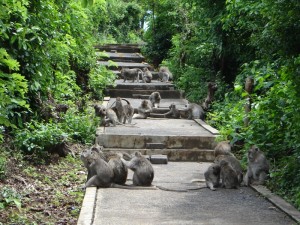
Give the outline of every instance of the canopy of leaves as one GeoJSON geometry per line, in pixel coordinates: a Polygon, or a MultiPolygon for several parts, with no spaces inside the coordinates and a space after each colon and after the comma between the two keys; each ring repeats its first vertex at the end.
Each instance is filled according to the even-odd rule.
{"type": "Polygon", "coordinates": [[[151,58],[155,65],[164,64],[169,66],[175,75],[176,85],[185,91],[189,100],[200,103],[206,95],[206,82],[211,81],[218,83],[218,89],[214,106],[207,118],[209,122],[220,130],[224,138],[229,139],[234,143],[245,143],[241,153],[248,148],[250,144],[257,144],[265,151],[272,164],[271,179],[268,186],[289,199],[300,209],[300,177],[298,172],[300,168],[299,124],[300,88],[300,44],[299,40],[300,32],[300,2],[296,0],[290,1],[256,0],[219,0],[215,1],[205,0],[201,1],[191,0],[178,1],[171,0],[157,1],[153,0],[145,4],[150,12],[148,19],[149,27],[145,34],[145,38],[148,44],[145,49],[144,54],[151,58]],[[255,89],[251,95],[252,111],[246,115],[244,109],[247,94],[244,90],[244,83],[247,76],[252,76],[255,82],[255,89]],[[249,126],[245,127],[244,121],[247,116],[250,120],[249,126]]]}

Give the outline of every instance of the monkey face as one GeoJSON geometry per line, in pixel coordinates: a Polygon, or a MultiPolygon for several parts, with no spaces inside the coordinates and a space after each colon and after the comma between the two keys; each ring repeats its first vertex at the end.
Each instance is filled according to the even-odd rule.
{"type": "Polygon", "coordinates": [[[249,161],[252,161],[250,162],[254,161],[256,156],[259,151],[259,148],[258,147],[254,145],[254,146],[251,147],[248,152],[248,157],[249,161]]]}

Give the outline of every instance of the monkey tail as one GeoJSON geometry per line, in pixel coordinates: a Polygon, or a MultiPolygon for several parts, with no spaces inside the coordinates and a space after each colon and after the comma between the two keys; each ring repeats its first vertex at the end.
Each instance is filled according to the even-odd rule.
{"type": "Polygon", "coordinates": [[[112,185],[111,183],[111,187],[114,188],[126,189],[133,190],[156,190],[158,189],[154,186],[143,186],[127,185],[121,185],[113,183],[112,185]]]}
{"type": "Polygon", "coordinates": [[[128,105],[132,105],[131,104],[127,99],[123,98],[121,99],[125,101],[126,101],[128,105]]]}
{"type": "Polygon", "coordinates": [[[208,187],[206,186],[201,186],[193,188],[181,189],[170,189],[165,187],[159,186],[156,185],[155,187],[161,190],[167,191],[178,192],[186,192],[198,190],[203,189],[208,187]]]}

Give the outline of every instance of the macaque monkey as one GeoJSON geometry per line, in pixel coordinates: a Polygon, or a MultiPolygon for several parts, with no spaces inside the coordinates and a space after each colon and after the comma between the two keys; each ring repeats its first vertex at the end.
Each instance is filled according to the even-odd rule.
{"type": "Polygon", "coordinates": [[[125,99],[122,99],[119,97],[116,98],[116,103],[115,107],[117,116],[120,123],[124,123],[125,124],[127,119],[129,124],[131,124],[133,115],[134,114],[134,110],[129,101],[125,99]],[[128,103],[125,105],[122,104],[122,100],[126,101],[128,103]]]}
{"type": "Polygon", "coordinates": [[[150,96],[149,97],[150,103],[151,101],[151,106],[157,108],[158,108],[160,103],[161,97],[160,93],[158,92],[152,92],[150,96]]]}
{"type": "Polygon", "coordinates": [[[130,161],[122,160],[126,165],[127,167],[133,171],[134,171],[133,178],[133,184],[137,186],[151,186],[154,176],[154,171],[152,166],[150,162],[143,156],[142,156],[140,152],[136,152],[134,156],[130,161]]]}
{"type": "Polygon", "coordinates": [[[231,146],[229,142],[230,141],[222,141],[221,143],[220,141],[214,149],[214,156],[216,157],[220,155],[234,155],[231,152],[231,146]]]}
{"type": "Polygon", "coordinates": [[[264,184],[264,183],[267,178],[269,171],[269,164],[264,154],[257,146],[254,145],[249,149],[248,154],[248,165],[246,174],[244,180],[245,185],[247,186],[251,184],[257,185],[261,185],[264,184]]]}
{"type": "Polygon", "coordinates": [[[146,66],[144,69],[143,67],[143,74],[142,79],[144,83],[151,83],[152,79],[152,74],[146,66]]]}
{"type": "Polygon", "coordinates": [[[224,160],[223,159],[220,163],[221,170],[220,175],[222,182],[222,187],[228,188],[229,189],[234,188],[238,188],[239,184],[237,175],[235,171],[229,163],[228,161],[224,160]]]}
{"type": "Polygon", "coordinates": [[[138,108],[138,115],[134,116],[134,119],[147,119],[145,118],[149,117],[150,113],[152,112],[152,108],[149,106],[149,102],[146,100],[142,100],[141,104],[138,108]]]}
{"type": "Polygon", "coordinates": [[[121,124],[118,120],[117,116],[114,110],[110,108],[106,109],[104,106],[100,105],[94,105],[95,113],[95,115],[100,117],[101,121],[100,126],[108,126],[113,125],[111,126],[116,126],[116,124],[121,124]]]}
{"type": "Polygon", "coordinates": [[[204,111],[201,106],[195,103],[188,103],[185,108],[179,110],[182,118],[193,119],[199,119],[204,120],[205,115],[204,111]]]}
{"type": "Polygon", "coordinates": [[[164,66],[160,67],[158,74],[161,81],[164,82],[168,82],[173,79],[173,75],[172,74],[168,68],[169,67],[165,67],[164,66]]]}
{"type": "Polygon", "coordinates": [[[124,79],[123,83],[124,81],[125,83],[127,79],[132,79],[132,83],[133,82],[136,80],[139,84],[139,78],[141,74],[141,77],[143,73],[141,69],[136,68],[132,69],[126,68],[122,68],[121,73],[121,75],[124,79]]]}
{"type": "Polygon", "coordinates": [[[206,171],[205,171],[204,175],[206,183],[206,186],[212,190],[216,190],[216,187],[219,187],[220,183],[220,170],[221,170],[219,165],[215,163],[211,165],[210,165],[206,171]]]}
{"type": "Polygon", "coordinates": [[[231,155],[218,155],[215,159],[215,161],[214,162],[220,165],[220,162],[224,160],[228,162],[229,164],[234,170],[235,171],[238,178],[238,180],[239,186],[243,181],[243,170],[241,165],[239,161],[235,156],[231,155]]]}

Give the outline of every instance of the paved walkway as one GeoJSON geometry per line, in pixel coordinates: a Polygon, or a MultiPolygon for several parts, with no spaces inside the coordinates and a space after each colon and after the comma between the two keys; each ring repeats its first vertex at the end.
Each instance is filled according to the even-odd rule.
{"type": "MultiPolygon", "coordinates": [[[[252,189],[248,187],[242,187],[238,189],[217,189],[217,191],[212,191],[206,188],[194,191],[184,192],[174,192],[159,190],[128,190],[115,188],[101,189],[97,189],[96,207],[93,219],[93,225],[159,225],[163,224],[172,225],[200,224],[207,225],[290,225],[297,224],[280,210],[267,200],[252,189]]],[[[174,189],[184,189],[196,187],[205,183],[190,183],[194,179],[204,179],[203,174],[210,163],[180,162],[170,162],[166,165],[154,165],[155,175],[153,184],[174,189]]],[[[128,179],[132,178],[132,173],[129,173],[128,179]]],[[[130,180],[126,183],[130,184],[130,180]]]]}

